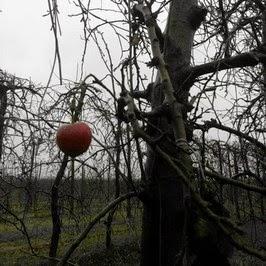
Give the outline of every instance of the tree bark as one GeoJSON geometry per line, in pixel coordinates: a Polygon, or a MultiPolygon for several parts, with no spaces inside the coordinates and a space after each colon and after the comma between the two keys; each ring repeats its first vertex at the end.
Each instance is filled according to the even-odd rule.
{"type": "MultiPolygon", "coordinates": [[[[160,265],[164,266],[179,265],[187,265],[183,256],[185,249],[185,215],[187,210],[186,199],[187,192],[175,172],[165,161],[148,147],[148,155],[146,165],[146,193],[143,200],[144,206],[142,233],[142,244],[141,265],[160,265]]],[[[188,99],[188,93],[183,91],[179,81],[183,70],[189,67],[193,37],[195,31],[191,24],[191,10],[196,8],[197,1],[191,0],[175,0],[171,2],[167,27],[165,32],[164,55],[165,62],[176,94],[177,103],[186,103],[188,99]]],[[[163,150],[189,167],[191,163],[188,155],[181,150],[177,150],[173,143],[175,138],[173,130],[173,123],[167,118],[158,118],[155,122],[155,126],[161,131],[166,132],[170,140],[164,138],[159,144],[163,150]]],[[[162,87],[158,84],[153,87],[151,100],[151,104],[153,109],[161,105],[164,99],[162,87]]],[[[159,135],[153,129],[152,136],[159,135]]],[[[186,112],[181,119],[186,120],[186,112]]]]}
{"type": "Polygon", "coordinates": [[[51,194],[51,213],[53,226],[52,229],[52,233],[49,252],[49,257],[55,257],[57,252],[58,245],[59,239],[61,232],[60,208],[59,203],[59,186],[63,177],[68,161],[68,156],[64,155],[61,165],[53,184],[51,194]]]}
{"type": "Polygon", "coordinates": [[[4,117],[6,112],[7,106],[7,92],[6,88],[0,86],[0,163],[1,161],[3,149],[3,145],[4,131],[4,117]]]}
{"type": "Polygon", "coordinates": [[[70,189],[69,206],[69,213],[70,217],[74,217],[75,194],[75,159],[73,158],[71,158],[71,162],[70,177],[70,189]]]}
{"type": "MultiPolygon", "coordinates": [[[[264,109],[265,115],[266,113],[266,77],[266,64],[264,61],[263,66],[263,84],[262,91],[264,99],[264,109]]],[[[266,6],[264,3],[263,8],[263,12],[262,16],[263,24],[263,43],[265,46],[266,42],[266,6]]],[[[265,185],[266,183],[266,152],[264,152],[262,168],[263,170],[263,179],[265,185]]],[[[265,116],[265,123],[263,124],[266,124],[266,115],[265,116]]]]}
{"type": "MultiPolygon", "coordinates": [[[[115,199],[117,199],[120,195],[120,189],[121,191],[120,182],[120,174],[119,169],[120,163],[121,145],[120,147],[121,129],[121,122],[119,119],[118,124],[118,129],[116,133],[115,134],[116,148],[116,152],[115,171],[115,199]]],[[[112,226],[114,215],[117,209],[117,206],[110,211],[108,215],[105,223],[106,227],[106,235],[105,244],[107,249],[110,249],[112,245],[112,226]]]]}

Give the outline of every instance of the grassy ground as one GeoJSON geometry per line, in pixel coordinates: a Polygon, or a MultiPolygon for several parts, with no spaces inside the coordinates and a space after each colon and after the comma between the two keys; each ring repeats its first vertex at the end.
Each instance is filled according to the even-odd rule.
{"type": "MultiPolygon", "coordinates": [[[[110,250],[105,250],[105,244],[106,228],[104,224],[104,219],[97,224],[71,257],[72,261],[81,265],[90,265],[94,266],[99,265],[103,266],[112,265],[116,266],[129,265],[129,266],[138,265],[139,259],[139,243],[141,228],[141,209],[136,206],[133,210],[133,215],[134,219],[130,223],[126,218],[125,204],[119,207],[115,215],[112,230],[114,244],[110,250]]],[[[43,204],[34,210],[30,210],[25,216],[24,221],[27,227],[35,252],[39,255],[38,257],[32,256],[25,237],[19,230],[21,225],[13,219],[10,215],[0,216],[14,222],[13,225],[0,219],[0,266],[17,265],[21,266],[40,265],[44,266],[48,265],[46,259],[41,256],[48,256],[52,225],[50,214],[49,206],[43,204]]],[[[98,203],[88,212],[82,214],[78,208],[75,209],[75,216],[71,218],[66,210],[62,217],[62,231],[59,243],[58,254],[59,258],[89,222],[98,212],[102,208],[103,204],[98,203]]],[[[236,252],[231,260],[232,266],[262,266],[262,262],[240,252],[236,252]]],[[[259,245],[264,247],[266,229],[264,224],[257,222],[256,239],[264,242],[259,245]]],[[[18,205],[14,204],[11,209],[21,218],[23,217],[22,208],[18,205]]],[[[246,232],[253,230],[254,224],[246,224],[246,232]]]]}
{"type": "MultiPolygon", "coordinates": [[[[39,257],[32,256],[25,237],[19,230],[20,224],[9,216],[5,216],[6,219],[15,222],[13,225],[2,220],[0,223],[0,265],[41,265],[40,262],[46,260],[39,257]]],[[[134,208],[134,221],[128,222],[126,218],[125,209],[122,205],[117,211],[115,215],[112,229],[113,241],[118,247],[108,251],[108,257],[111,257],[110,254],[114,254],[114,258],[122,260],[121,257],[130,257],[129,253],[133,253],[132,258],[136,259],[137,256],[133,254],[136,250],[137,240],[140,234],[140,219],[141,211],[134,208]],[[127,247],[133,251],[120,256],[118,254],[125,252],[125,244],[130,243],[127,247]],[[123,247],[119,252],[119,246],[123,242],[123,247]]],[[[39,210],[28,212],[24,220],[35,251],[40,256],[48,256],[52,225],[50,214],[48,208],[40,208],[39,210]]],[[[97,212],[100,207],[92,213],[94,214],[76,215],[73,219],[67,213],[63,215],[62,224],[62,231],[59,243],[58,253],[58,257],[60,257],[93,217],[97,212]]],[[[89,260],[93,261],[88,265],[104,265],[106,264],[97,264],[97,249],[104,250],[106,230],[103,218],[95,227],[73,255],[71,259],[79,257],[83,254],[93,250],[96,255],[89,260]]],[[[114,265],[120,265],[117,260],[114,265]]],[[[16,213],[20,213],[17,208],[16,213]]],[[[127,266],[132,264],[123,264],[127,266]]],[[[107,261],[108,265],[112,265],[107,261]]]]}
{"type": "Polygon", "coordinates": [[[133,238],[127,238],[118,240],[114,241],[114,245],[111,249],[107,250],[102,246],[98,246],[96,250],[92,250],[87,254],[83,256],[79,259],[79,265],[84,266],[88,265],[95,266],[99,265],[106,266],[110,265],[111,266],[125,266],[123,265],[134,266],[139,265],[140,252],[139,241],[133,238]]]}

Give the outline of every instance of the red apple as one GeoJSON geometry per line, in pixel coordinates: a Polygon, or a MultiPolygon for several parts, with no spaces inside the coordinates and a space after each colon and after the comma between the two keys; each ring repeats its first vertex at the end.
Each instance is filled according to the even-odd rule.
{"type": "Polygon", "coordinates": [[[61,151],[62,151],[66,154],[72,157],[75,157],[87,151],[92,139],[92,135],[90,127],[85,123],[83,122],[77,122],[73,124],[65,125],[61,126],[58,131],[56,137],[56,142],[61,151]]]}

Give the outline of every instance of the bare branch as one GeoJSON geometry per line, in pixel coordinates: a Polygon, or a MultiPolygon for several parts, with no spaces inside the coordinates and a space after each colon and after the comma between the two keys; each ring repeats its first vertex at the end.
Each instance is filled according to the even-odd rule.
{"type": "Polygon", "coordinates": [[[110,203],[89,223],[85,229],[80,235],[68,249],[64,254],[58,266],[62,266],[65,265],[65,264],[71,255],[80,244],[87,236],[96,223],[100,221],[101,217],[102,218],[110,211],[114,208],[120,203],[127,199],[138,196],[136,192],[130,192],[119,197],[110,203]]]}
{"type": "Polygon", "coordinates": [[[235,68],[239,68],[251,66],[253,67],[260,63],[266,63],[266,56],[265,52],[261,53],[254,50],[250,52],[241,54],[234,56],[218,60],[204,64],[195,66],[190,68],[187,72],[186,75],[188,78],[193,80],[198,77],[206,74],[213,73],[218,71],[230,69],[235,68]]]}

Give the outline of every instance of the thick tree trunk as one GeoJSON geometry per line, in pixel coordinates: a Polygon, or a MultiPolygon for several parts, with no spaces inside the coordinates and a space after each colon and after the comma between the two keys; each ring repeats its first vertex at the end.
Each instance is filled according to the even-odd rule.
{"type": "MultiPolygon", "coordinates": [[[[266,87],[265,83],[266,79],[266,65],[264,62],[263,67],[263,76],[264,84],[262,88],[262,92],[264,97],[264,101],[265,111],[266,113],[266,87]]],[[[263,27],[263,43],[265,46],[266,42],[266,4],[265,6],[265,10],[264,10],[262,15],[263,27]]]]}
{"type": "MultiPolygon", "coordinates": [[[[187,265],[184,254],[186,245],[185,230],[185,215],[187,211],[186,200],[187,193],[178,177],[165,161],[149,149],[146,165],[146,176],[148,180],[146,190],[146,195],[143,200],[144,206],[142,236],[142,248],[141,265],[160,265],[164,266],[179,265],[187,265]]],[[[165,33],[165,37],[164,56],[176,95],[177,101],[181,103],[186,103],[188,99],[188,92],[185,93],[180,82],[183,71],[189,66],[195,28],[191,24],[191,16],[196,7],[197,1],[191,0],[174,0],[171,4],[167,27],[165,33]]],[[[183,165],[191,167],[189,157],[184,151],[177,149],[174,144],[174,139],[171,121],[166,118],[159,118],[155,121],[155,125],[163,132],[168,132],[168,140],[165,137],[159,144],[161,148],[172,156],[181,161],[183,165]]],[[[164,97],[161,87],[158,84],[153,87],[151,107],[155,108],[163,103],[164,97]]],[[[186,119],[186,112],[184,112],[183,117],[184,123],[186,119]]],[[[155,129],[152,135],[158,135],[155,129]]]]}
{"type": "MultiPolygon", "coordinates": [[[[262,91],[264,98],[264,103],[265,121],[265,125],[266,123],[266,82],[266,65],[264,62],[263,67],[263,84],[262,91]]],[[[265,46],[266,42],[266,5],[265,3],[264,8],[265,8],[263,12],[263,43],[265,46]]],[[[263,168],[263,181],[265,185],[266,183],[266,153],[265,151],[263,158],[263,165],[262,170],[263,168]]]]}
{"type": "Polygon", "coordinates": [[[185,211],[183,189],[182,185],[179,181],[177,176],[172,172],[167,163],[162,161],[162,159],[155,155],[150,154],[148,163],[152,163],[146,167],[153,171],[148,175],[150,183],[148,191],[149,195],[148,201],[144,205],[142,236],[142,256],[141,265],[175,265],[178,253],[182,246],[184,223],[184,217],[185,211]]]}

